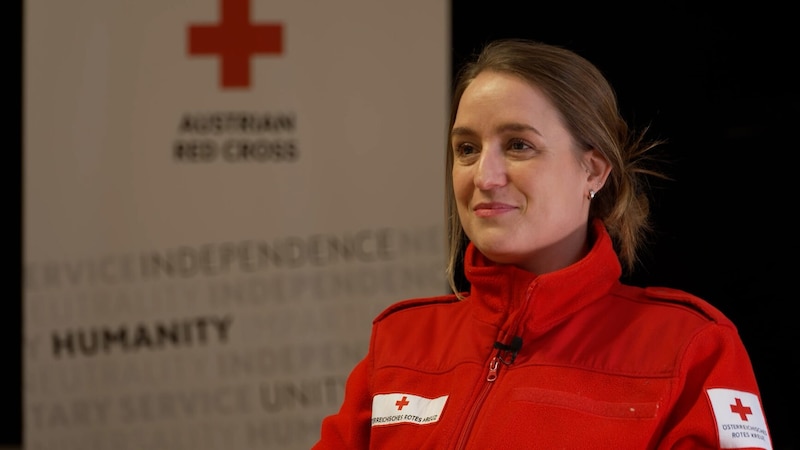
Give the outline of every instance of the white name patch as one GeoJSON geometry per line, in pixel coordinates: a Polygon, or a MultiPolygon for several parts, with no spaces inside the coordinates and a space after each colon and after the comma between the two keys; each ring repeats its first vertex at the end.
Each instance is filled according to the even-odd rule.
{"type": "Polygon", "coordinates": [[[372,426],[379,426],[399,423],[428,424],[438,422],[448,397],[443,396],[432,399],[415,395],[402,393],[392,393],[388,394],[381,394],[373,396],[372,413],[372,426]]]}
{"type": "Polygon", "coordinates": [[[721,388],[707,389],[707,394],[711,404],[717,425],[721,448],[726,449],[753,448],[772,450],[772,446],[759,398],[754,394],[742,391],[721,388]]]}

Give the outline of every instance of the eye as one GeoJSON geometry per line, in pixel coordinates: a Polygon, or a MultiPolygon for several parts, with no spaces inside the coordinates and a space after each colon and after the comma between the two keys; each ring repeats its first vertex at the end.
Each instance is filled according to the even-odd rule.
{"type": "Polygon", "coordinates": [[[521,139],[514,139],[509,142],[509,150],[518,152],[523,151],[533,150],[533,147],[525,141],[521,139]]]}
{"type": "Polygon", "coordinates": [[[453,144],[455,157],[460,160],[469,160],[474,158],[480,153],[477,147],[467,142],[462,142],[453,144]]]}
{"type": "Polygon", "coordinates": [[[478,150],[472,145],[468,143],[464,143],[459,145],[458,144],[457,152],[462,155],[469,155],[474,153],[478,150]]]}
{"type": "Polygon", "coordinates": [[[505,150],[507,157],[520,160],[526,160],[535,157],[541,153],[540,148],[523,139],[517,138],[513,138],[508,141],[505,150]]]}

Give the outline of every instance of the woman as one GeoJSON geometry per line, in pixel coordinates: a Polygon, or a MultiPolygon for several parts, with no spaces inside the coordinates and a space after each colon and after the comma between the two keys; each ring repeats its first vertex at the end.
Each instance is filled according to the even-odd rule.
{"type": "Polygon", "coordinates": [[[595,66],[570,50],[531,41],[503,40],[491,43],[460,72],[453,97],[450,139],[446,157],[450,250],[448,273],[454,295],[403,301],[393,305],[375,319],[368,354],[350,373],[341,410],[323,421],[320,440],[313,449],[630,449],[772,449],[751,363],[734,325],[712,305],[686,292],[667,288],[643,288],[621,284],[622,271],[633,271],[638,250],[648,230],[648,202],[643,177],[660,174],[645,167],[646,154],[658,143],[630,130],[619,113],[615,93],[595,66]],[[457,293],[456,267],[462,259],[469,292],[457,293]]]}

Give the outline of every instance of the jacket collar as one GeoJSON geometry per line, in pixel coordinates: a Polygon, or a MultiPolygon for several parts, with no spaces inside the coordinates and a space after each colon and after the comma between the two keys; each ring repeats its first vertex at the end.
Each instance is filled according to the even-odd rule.
{"type": "Polygon", "coordinates": [[[464,256],[465,275],[471,286],[467,300],[474,299],[479,310],[479,318],[501,328],[506,332],[518,335],[533,333],[527,337],[537,336],[554,326],[570,315],[606,294],[620,280],[621,267],[610,237],[602,221],[596,218],[591,225],[590,232],[594,237],[591,249],[587,255],[576,263],[554,272],[538,275],[510,265],[498,264],[488,260],[470,241],[464,256]]]}

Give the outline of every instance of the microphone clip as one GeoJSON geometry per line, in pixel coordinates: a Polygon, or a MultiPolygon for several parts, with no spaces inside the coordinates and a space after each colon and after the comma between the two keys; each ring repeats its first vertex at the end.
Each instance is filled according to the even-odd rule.
{"type": "Polygon", "coordinates": [[[494,348],[499,350],[499,352],[511,352],[510,358],[501,358],[504,364],[508,365],[512,364],[515,360],[518,353],[521,349],[522,345],[522,338],[519,336],[514,336],[509,344],[505,344],[500,342],[494,342],[494,348]]]}

